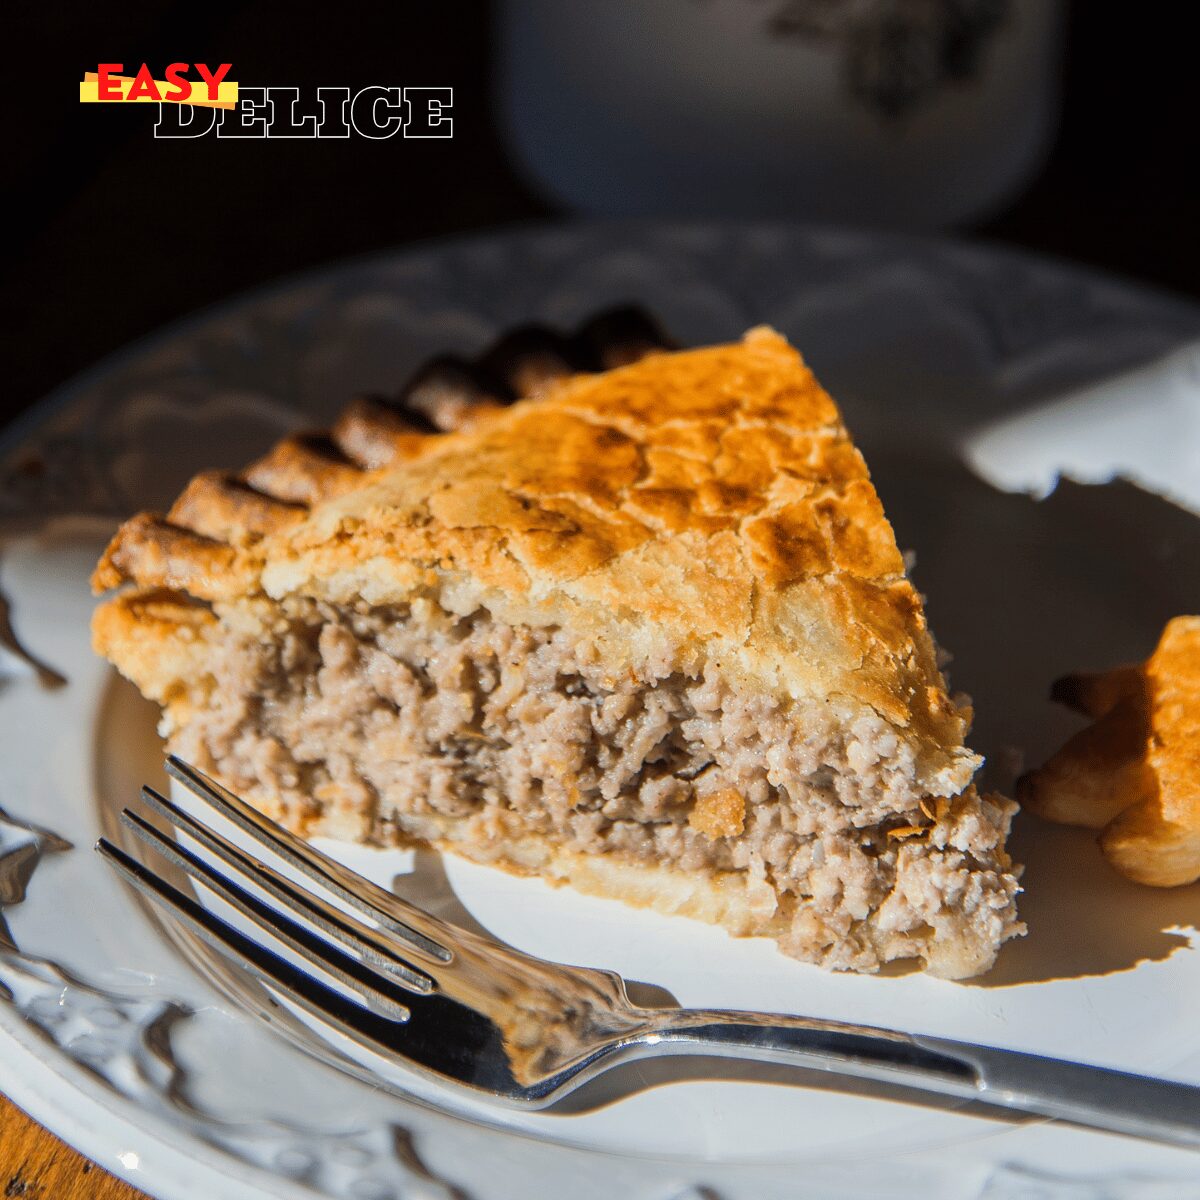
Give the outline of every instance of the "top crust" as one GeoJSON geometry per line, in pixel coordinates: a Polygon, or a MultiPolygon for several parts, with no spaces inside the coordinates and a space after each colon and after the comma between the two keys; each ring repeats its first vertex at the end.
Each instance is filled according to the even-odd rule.
{"type": "Polygon", "coordinates": [[[397,428],[392,458],[357,426],[360,444],[370,446],[370,462],[357,466],[335,447],[323,475],[319,455],[310,445],[267,460],[277,501],[238,517],[238,487],[212,481],[185,492],[188,527],[142,515],[122,528],[96,571],[99,589],[130,580],[144,587],[170,587],[218,603],[256,596],[307,595],[336,602],[403,603],[432,591],[453,612],[485,607],[504,620],[535,625],[563,624],[593,639],[598,657],[616,674],[652,662],[691,672],[705,661],[784,698],[816,697],[878,712],[916,749],[918,774],[931,795],[954,795],[968,784],[980,760],[961,747],[967,717],[948,698],[922,612],[862,457],[850,440],[835,405],[785,339],[762,327],[735,344],[648,357],[620,369],[553,382],[532,399],[479,416],[461,433],[425,437],[397,428]],[[294,461],[294,489],[276,478],[294,461]]]}

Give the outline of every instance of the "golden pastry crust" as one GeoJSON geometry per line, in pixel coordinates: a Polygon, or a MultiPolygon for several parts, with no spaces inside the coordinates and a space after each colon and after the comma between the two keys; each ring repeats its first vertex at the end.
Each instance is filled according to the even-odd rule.
{"type": "Polygon", "coordinates": [[[363,435],[361,411],[339,423],[343,442],[290,438],[231,486],[203,479],[186,492],[167,522],[144,514],[122,527],[97,569],[94,584],[176,588],[205,601],[297,594],[338,602],[401,603],[431,587],[452,611],[483,606],[508,622],[586,630],[615,673],[667,655],[685,672],[706,658],[784,698],[835,697],[876,711],[914,744],[929,794],[954,795],[967,785],[980,760],[961,747],[967,719],[947,695],[921,609],[866,468],[832,401],[794,350],[773,330],[760,328],[736,344],[648,357],[616,370],[546,384],[538,397],[473,419],[465,431],[436,437],[375,426],[377,441],[363,435]],[[389,436],[395,449],[385,466],[380,445],[389,436]],[[297,520],[298,503],[312,507],[297,520]]]}
{"type": "Polygon", "coordinates": [[[1043,767],[1026,775],[1018,784],[1018,799],[1037,814],[1055,821],[1101,829],[1100,846],[1112,865],[1135,881],[1155,886],[1176,886],[1200,880],[1200,616],[1181,616],[1167,623],[1155,652],[1145,663],[1104,673],[1070,676],[1056,683],[1053,696],[1085,713],[1095,722],[1070,739],[1043,767]]]}

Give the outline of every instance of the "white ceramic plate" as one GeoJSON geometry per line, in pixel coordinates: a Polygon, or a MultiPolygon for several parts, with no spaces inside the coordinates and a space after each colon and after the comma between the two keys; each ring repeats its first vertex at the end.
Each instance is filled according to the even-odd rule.
{"type": "MultiPolygon", "coordinates": [[[[196,469],[246,461],[289,427],[326,421],[356,391],[391,389],[429,353],[476,350],[507,326],[534,318],[568,326],[603,304],[639,300],[688,343],[726,338],[767,320],[800,344],[841,403],[871,463],[903,545],[914,546],[935,629],[956,654],[954,683],[974,693],[991,782],[1007,787],[1023,752],[1036,760],[1076,725],[1042,700],[1050,680],[1067,669],[1144,655],[1164,617],[1194,607],[1200,579],[1200,521],[1133,486],[1062,486],[1045,501],[995,491],[960,466],[956,447],[974,430],[1073,387],[1153,358],[1200,334],[1200,310],[1020,255],[943,243],[766,228],[602,226],[519,233],[364,261],[291,282],[189,322],[108,362],[48,401],[11,442],[0,497],[5,536],[0,578],[21,643],[70,681],[51,691],[12,653],[0,663],[0,901],[10,935],[0,958],[0,1087],[68,1141],[162,1200],[263,1195],[378,1200],[462,1196],[493,1200],[570,1192],[574,1198],[884,1197],[1200,1196],[1195,1155],[1037,1122],[1005,1124],[858,1091],[789,1086],[785,1074],[721,1066],[626,1075],[561,1115],[500,1114],[414,1083],[389,1065],[355,1061],[133,898],[89,849],[143,782],[162,781],[154,710],[89,653],[87,574],[119,515],[164,504],[196,469]]],[[[832,976],[780,957],[771,946],[430,856],[333,848],[354,865],[438,911],[471,919],[533,953],[604,966],[670,990],[680,1002],[800,1011],[972,1039],[1200,1081],[1198,888],[1152,893],[1109,873],[1087,835],[1020,819],[1013,843],[1027,866],[1024,912],[1032,930],[984,980],[958,985],[915,976],[832,976]]],[[[1020,437],[1004,453],[1020,464],[1020,437]]]]}

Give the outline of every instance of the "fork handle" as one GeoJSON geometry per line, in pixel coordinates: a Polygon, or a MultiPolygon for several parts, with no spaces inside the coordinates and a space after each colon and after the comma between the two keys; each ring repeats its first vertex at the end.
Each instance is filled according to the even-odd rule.
{"type": "Polygon", "coordinates": [[[657,1053],[701,1053],[801,1066],[892,1083],[933,1094],[965,1098],[1022,1112],[1200,1149],[1200,1087],[1032,1054],[836,1022],[713,1010],[679,1010],[666,1016],[651,1039],[657,1053]]]}

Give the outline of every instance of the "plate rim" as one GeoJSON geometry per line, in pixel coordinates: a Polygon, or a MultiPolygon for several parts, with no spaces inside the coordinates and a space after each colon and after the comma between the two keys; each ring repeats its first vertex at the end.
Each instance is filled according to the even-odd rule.
{"type": "Polygon", "coordinates": [[[947,248],[1031,267],[1039,265],[1092,284],[1115,288],[1148,302],[1200,316],[1200,299],[1161,285],[1056,254],[1007,243],[999,239],[952,232],[895,231],[835,223],[770,220],[661,220],[650,218],[555,220],[542,218],[506,224],[498,228],[423,238],[373,251],[336,256],[319,264],[294,270],[187,311],[119,346],[60,382],[7,423],[0,432],[0,458],[18,449],[78,394],[106,374],[205,323],[284,294],[371,265],[426,253],[443,254],[468,250],[475,245],[539,238],[586,229],[603,230],[618,237],[627,232],[684,233],[719,231],[724,234],[785,234],[835,239],[855,239],[915,249],[947,248]]]}
{"type": "Polygon", "coordinates": [[[247,1184],[246,1196],[267,1195],[279,1200],[307,1200],[312,1191],[252,1163],[242,1162],[204,1143],[202,1139],[172,1126],[169,1121],[114,1091],[104,1093],[104,1102],[87,1070],[64,1055],[39,1053],[47,1040],[6,1005],[0,1004],[0,1032],[10,1041],[26,1070],[8,1071],[7,1055],[3,1060],[5,1096],[47,1132],[121,1180],[159,1200],[208,1200],[217,1193],[228,1197],[230,1184],[247,1184]],[[137,1130],[139,1163],[131,1168],[104,1139],[112,1139],[123,1128],[137,1130]],[[144,1180],[144,1143],[147,1138],[153,1147],[152,1180],[144,1180]],[[220,1194],[210,1190],[215,1184],[226,1190],[220,1194]],[[201,1152],[191,1154],[184,1145],[201,1152]]]}

